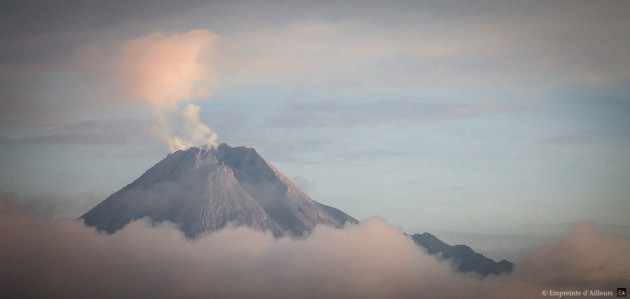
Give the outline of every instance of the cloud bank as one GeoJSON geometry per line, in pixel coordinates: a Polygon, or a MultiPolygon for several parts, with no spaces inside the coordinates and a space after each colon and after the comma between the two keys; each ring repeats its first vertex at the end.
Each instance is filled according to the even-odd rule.
{"type": "Polygon", "coordinates": [[[564,239],[532,251],[511,276],[481,279],[456,272],[449,263],[439,261],[415,246],[410,239],[378,218],[367,219],[360,224],[338,229],[319,227],[307,238],[298,240],[288,238],[274,239],[271,234],[240,227],[232,227],[192,240],[187,239],[170,223],[151,228],[148,221],[135,221],[113,235],[103,234],[74,220],[60,220],[51,225],[23,206],[16,205],[9,196],[0,197],[0,265],[4,271],[0,277],[0,295],[5,298],[135,298],[139,297],[166,298],[403,298],[441,297],[498,298],[530,298],[539,296],[543,290],[565,290],[627,286],[630,281],[630,244],[625,241],[602,238],[586,225],[564,239]],[[566,278],[560,281],[554,275],[566,278]]]}
{"type": "Polygon", "coordinates": [[[527,280],[537,282],[553,282],[559,285],[580,285],[586,287],[614,288],[627,285],[630,280],[630,242],[598,235],[592,224],[580,224],[570,234],[555,242],[540,247],[526,254],[522,260],[521,272],[527,280]],[[548,269],[553,269],[553,271],[544,271],[548,269]]]}
{"type": "MultiPolygon", "coordinates": [[[[153,116],[152,132],[165,142],[171,152],[194,146],[216,143],[217,134],[199,119],[200,107],[191,102],[211,96],[208,89],[214,80],[210,70],[210,57],[211,51],[218,37],[207,30],[194,30],[189,32],[168,34],[157,32],[123,42],[119,46],[107,69],[123,90],[137,100],[151,108],[153,116]]],[[[79,60],[90,61],[84,57],[99,56],[98,51],[87,45],[79,54],[79,60]]]]}

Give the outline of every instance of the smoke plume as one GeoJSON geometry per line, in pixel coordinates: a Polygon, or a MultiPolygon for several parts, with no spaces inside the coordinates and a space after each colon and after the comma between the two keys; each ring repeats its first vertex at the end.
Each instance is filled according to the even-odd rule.
{"type": "Polygon", "coordinates": [[[534,250],[516,265],[516,272],[508,276],[482,278],[457,272],[451,264],[428,255],[403,234],[378,218],[371,218],[344,228],[317,227],[308,237],[299,240],[288,238],[274,239],[271,234],[242,227],[229,227],[190,241],[170,222],[153,227],[147,220],[134,221],[113,235],[101,233],[75,220],[59,220],[53,224],[43,221],[27,208],[15,204],[15,199],[0,193],[0,297],[5,298],[542,298],[543,291],[564,291],[594,289],[605,291],[630,285],[629,242],[601,237],[587,225],[564,238],[534,250]]]}
{"type": "Polygon", "coordinates": [[[123,89],[142,102],[150,106],[153,114],[153,132],[165,142],[171,152],[193,146],[216,143],[217,136],[208,126],[201,122],[199,115],[200,107],[191,103],[196,100],[208,98],[210,94],[208,89],[213,79],[209,70],[210,66],[210,53],[218,37],[209,31],[201,30],[195,30],[185,33],[164,34],[158,32],[127,41],[120,45],[112,62],[111,70],[123,89]]]}

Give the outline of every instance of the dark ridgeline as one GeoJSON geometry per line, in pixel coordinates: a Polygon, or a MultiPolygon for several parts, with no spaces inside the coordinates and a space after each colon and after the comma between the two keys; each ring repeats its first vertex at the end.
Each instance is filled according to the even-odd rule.
{"type": "Polygon", "coordinates": [[[435,236],[426,232],[422,234],[415,234],[411,236],[415,243],[424,247],[429,254],[436,255],[444,259],[449,259],[454,261],[458,270],[462,272],[475,272],[481,274],[482,276],[508,274],[512,271],[514,265],[510,262],[505,260],[498,262],[488,258],[481,254],[474,251],[469,247],[465,245],[456,245],[452,246],[443,242],[435,236]]]}
{"type": "MultiPolygon", "coordinates": [[[[246,226],[272,232],[274,236],[303,236],[320,224],[340,227],[347,223],[359,223],[356,219],[337,209],[312,200],[284,175],[251,148],[230,146],[223,144],[217,147],[192,148],[170,154],[133,182],[110,196],[81,217],[88,225],[113,234],[131,221],[147,217],[154,223],[169,221],[174,223],[190,238],[220,229],[227,225],[246,226]]],[[[444,258],[453,258],[458,264],[458,270],[465,272],[473,271],[483,275],[509,273],[512,267],[511,263],[504,261],[496,263],[464,245],[448,246],[431,234],[411,236],[416,243],[426,248],[431,255],[440,252],[444,258]]]]}

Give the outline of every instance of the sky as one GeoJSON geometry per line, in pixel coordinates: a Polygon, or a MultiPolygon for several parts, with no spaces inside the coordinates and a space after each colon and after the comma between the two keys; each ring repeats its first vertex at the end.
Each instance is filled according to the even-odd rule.
{"type": "Polygon", "coordinates": [[[0,11],[0,190],[15,195],[19,200],[60,217],[75,218],[132,181],[174,150],[209,143],[252,147],[294,181],[314,200],[340,209],[360,220],[376,215],[408,233],[428,231],[490,235],[544,236],[587,221],[601,230],[630,238],[630,117],[630,3],[626,1],[384,1],[180,1],[176,2],[54,1],[2,1],[0,11]]]}

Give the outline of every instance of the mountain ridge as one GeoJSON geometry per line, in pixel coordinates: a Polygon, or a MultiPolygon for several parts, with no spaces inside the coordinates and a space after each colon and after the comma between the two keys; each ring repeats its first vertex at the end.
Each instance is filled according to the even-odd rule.
{"type": "Polygon", "coordinates": [[[476,252],[466,245],[451,245],[447,244],[432,234],[426,232],[421,234],[415,234],[410,236],[415,243],[425,248],[429,254],[437,256],[440,259],[452,260],[459,271],[464,272],[475,272],[483,276],[494,275],[509,274],[513,269],[513,265],[511,262],[504,260],[498,262],[486,257],[482,254],[476,252]]]}
{"type": "MultiPolygon", "coordinates": [[[[338,209],[314,201],[284,174],[258,154],[255,149],[241,146],[233,147],[223,143],[217,147],[195,147],[171,153],[131,183],[114,193],[80,217],[87,225],[112,234],[134,220],[147,217],[154,223],[169,221],[174,223],[190,238],[221,229],[227,225],[244,226],[272,232],[275,237],[288,236],[305,236],[318,225],[328,225],[340,228],[347,223],[359,223],[356,219],[338,209]]],[[[464,245],[450,246],[431,234],[426,233],[408,236],[418,245],[439,258],[453,260],[458,270],[462,272],[476,272],[483,276],[509,273],[513,266],[510,262],[504,261],[497,263],[464,245]]]]}

